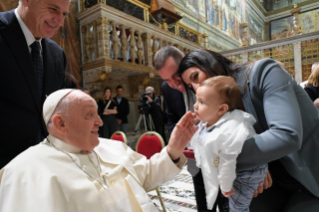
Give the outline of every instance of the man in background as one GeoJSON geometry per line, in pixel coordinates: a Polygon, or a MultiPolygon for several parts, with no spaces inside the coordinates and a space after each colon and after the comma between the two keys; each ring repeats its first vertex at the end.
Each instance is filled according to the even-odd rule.
{"type": "Polygon", "coordinates": [[[123,87],[120,85],[119,84],[116,88],[116,97],[113,98],[114,100],[117,104],[117,112],[116,116],[117,122],[117,130],[121,131],[125,133],[126,133],[127,129],[127,125],[128,121],[127,116],[128,116],[130,111],[129,104],[127,99],[123,97],[123,87]]]}
{"type": "Polygon", "coordinates": [[[163,114],[161,108],[161,102],[160,98],[155,96],[155,90],[152,86],[148,86],[147,88],[146,86],[145,92],[150,92],[151,94],[146,96],[148,100],[147,101],[150,106],[150,113],[155,127],[155,131],[159,133],[162,137],[164,141],[165,145],[167,145],[167,143],[164,130],[164,123],[163,114]]]}
{"type": "Polygon", "coordinates": [[[70,0],[21,0],[17,8],[7,12],[0,12],[0,87],[1,91],[0,96],[1,100],[0,109],[3,113],[0,117],[0,134],[2,138],[0,142],[0,169],[4,166],[17,155],[31,146],[38,144],[48,134],[42,116],[42,106],[46,96],[55,91],[64,87],[65,81],[65,69],[67,61],[63,49],[50,39],[64,22],[65,17],[68,16],[70,0]]]}

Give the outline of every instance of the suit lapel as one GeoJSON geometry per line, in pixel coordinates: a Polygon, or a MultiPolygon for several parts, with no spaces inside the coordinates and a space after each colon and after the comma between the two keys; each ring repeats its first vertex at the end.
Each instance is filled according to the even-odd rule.
{"type": "Polygon", "coordinates": [[[33,65],[31,55],[28,48],[26,40],[17,19],[16,18],[13,10],[9,11],[11,12],[6,12],[2,17],[1,21],[6,25],[0,28],[0,32],[4,35],[3,36],[11,50],[15,58],[21,69],[23,74],[27,81],[35,102],[39,111],[41,110],[40,98],[37,85],[36,76],[33,65]]]}
{"type": "Polygon", "coordinates": [[[48,95],[52,92],[51,89],[51,88],[55,86],[52,84],[56,81],[54,79],[56,78],[55,75],[56,74],[55,69],[55,59],[53,51],[52,53],[52,48],[49,47],[49,43],[47,39],[42,39],[42,42],[41,42],[43,50],[43,56],[44,76],[44,85],[43,100],[45,100],[46,96],[47,95],[48,95]]]}

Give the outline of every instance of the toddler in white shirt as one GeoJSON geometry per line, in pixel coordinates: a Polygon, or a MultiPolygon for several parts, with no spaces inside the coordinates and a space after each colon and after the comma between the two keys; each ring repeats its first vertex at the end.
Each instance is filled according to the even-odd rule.
{"type": "Polygon", "coordinates": [[[240,90],[234,79],[230,77],[222,76],[217,76],[208,79],[201,83],[196,92],[196,96],[197,100],[194,106],[194,112],[200,121],[199,128],[191,140],[191,146],[194,150],[196,165],[201,169],[203,177],[206,195],[207,208],[212,209],[220,188],[223,195],[229,198],[229,206],[231,212],[248,212],[250,203],[253,197],[254,191],[257,190],[259,183],[264,181],[267,170],[267,164],[244,171],[236,172],[236,159],[240,152],[245,141],[256,134],[253,125],[256,122],[253,116],[241,110],[236,109],[237,105],[241,99],[240,90]]]}

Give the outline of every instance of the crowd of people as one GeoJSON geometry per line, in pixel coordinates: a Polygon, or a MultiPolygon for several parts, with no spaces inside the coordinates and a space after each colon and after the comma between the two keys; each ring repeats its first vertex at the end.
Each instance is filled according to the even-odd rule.
{"type": "Polygon", "coordinates": [[[17,8],[11,11],[0,13],[0,81],[2,102],[0,108],[3,114],[0,119],[0,134],[3,138],[0,143],[0,211],[40,211],[90,211],[94,212],[111,211],[158,211],[145,190],[156,187],[171,179],[181,171],[187,160],[182,152],[187,148],[194,153],[195,160],[188,159],[188,170],[192,175],[198,211],[226,211],[276,212],[319,211],[319,120],[317,107],[319,78],[319,64],[315,64],[303,89],[278,62],[271,59],[263,59],[253,63],[237,64],[215,52],[203,49],[193,50],[186,55],[171,45],[160,49],[154,57],[154,67],[164,82],[162,86],[165,109],[162,105],[163,99],[156,97],[154,87],[147,87],[143,97],[154,122],[155,128],[165,139],[164,126],[165,121],[170,134],[166,147],[149,159],[133,150],[125,144],[108,139],[115,130],[127,131],[128,116],[130,109],[128,100],[123,97],[123,86],[116,86],[116,96],[112,98],[112,90],[109,86],[104,89],[103,98],[96,102],[89,94],[89,89],[78,90],[79,86],[73,76],[65,72],[66,58],[63,50],[50,39],[63,23],[69,9],[70,0],[21,0],[17,8]]]}

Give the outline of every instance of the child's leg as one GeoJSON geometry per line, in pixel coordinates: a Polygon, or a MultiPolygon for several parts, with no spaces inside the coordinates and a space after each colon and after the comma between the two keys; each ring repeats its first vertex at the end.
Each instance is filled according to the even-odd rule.
{"type": "Polygon", "coordinates": [[[229,197],[229,202],[230,212],[249,212],[249,206],[253,197],[254,192],[258,187],[260,182],[263,182],[268,168],[267,164],[252,169],[236,173],[237,175],[236,179],[234,181],[233,186],[235,193],[235,194],[229,197]]]}

